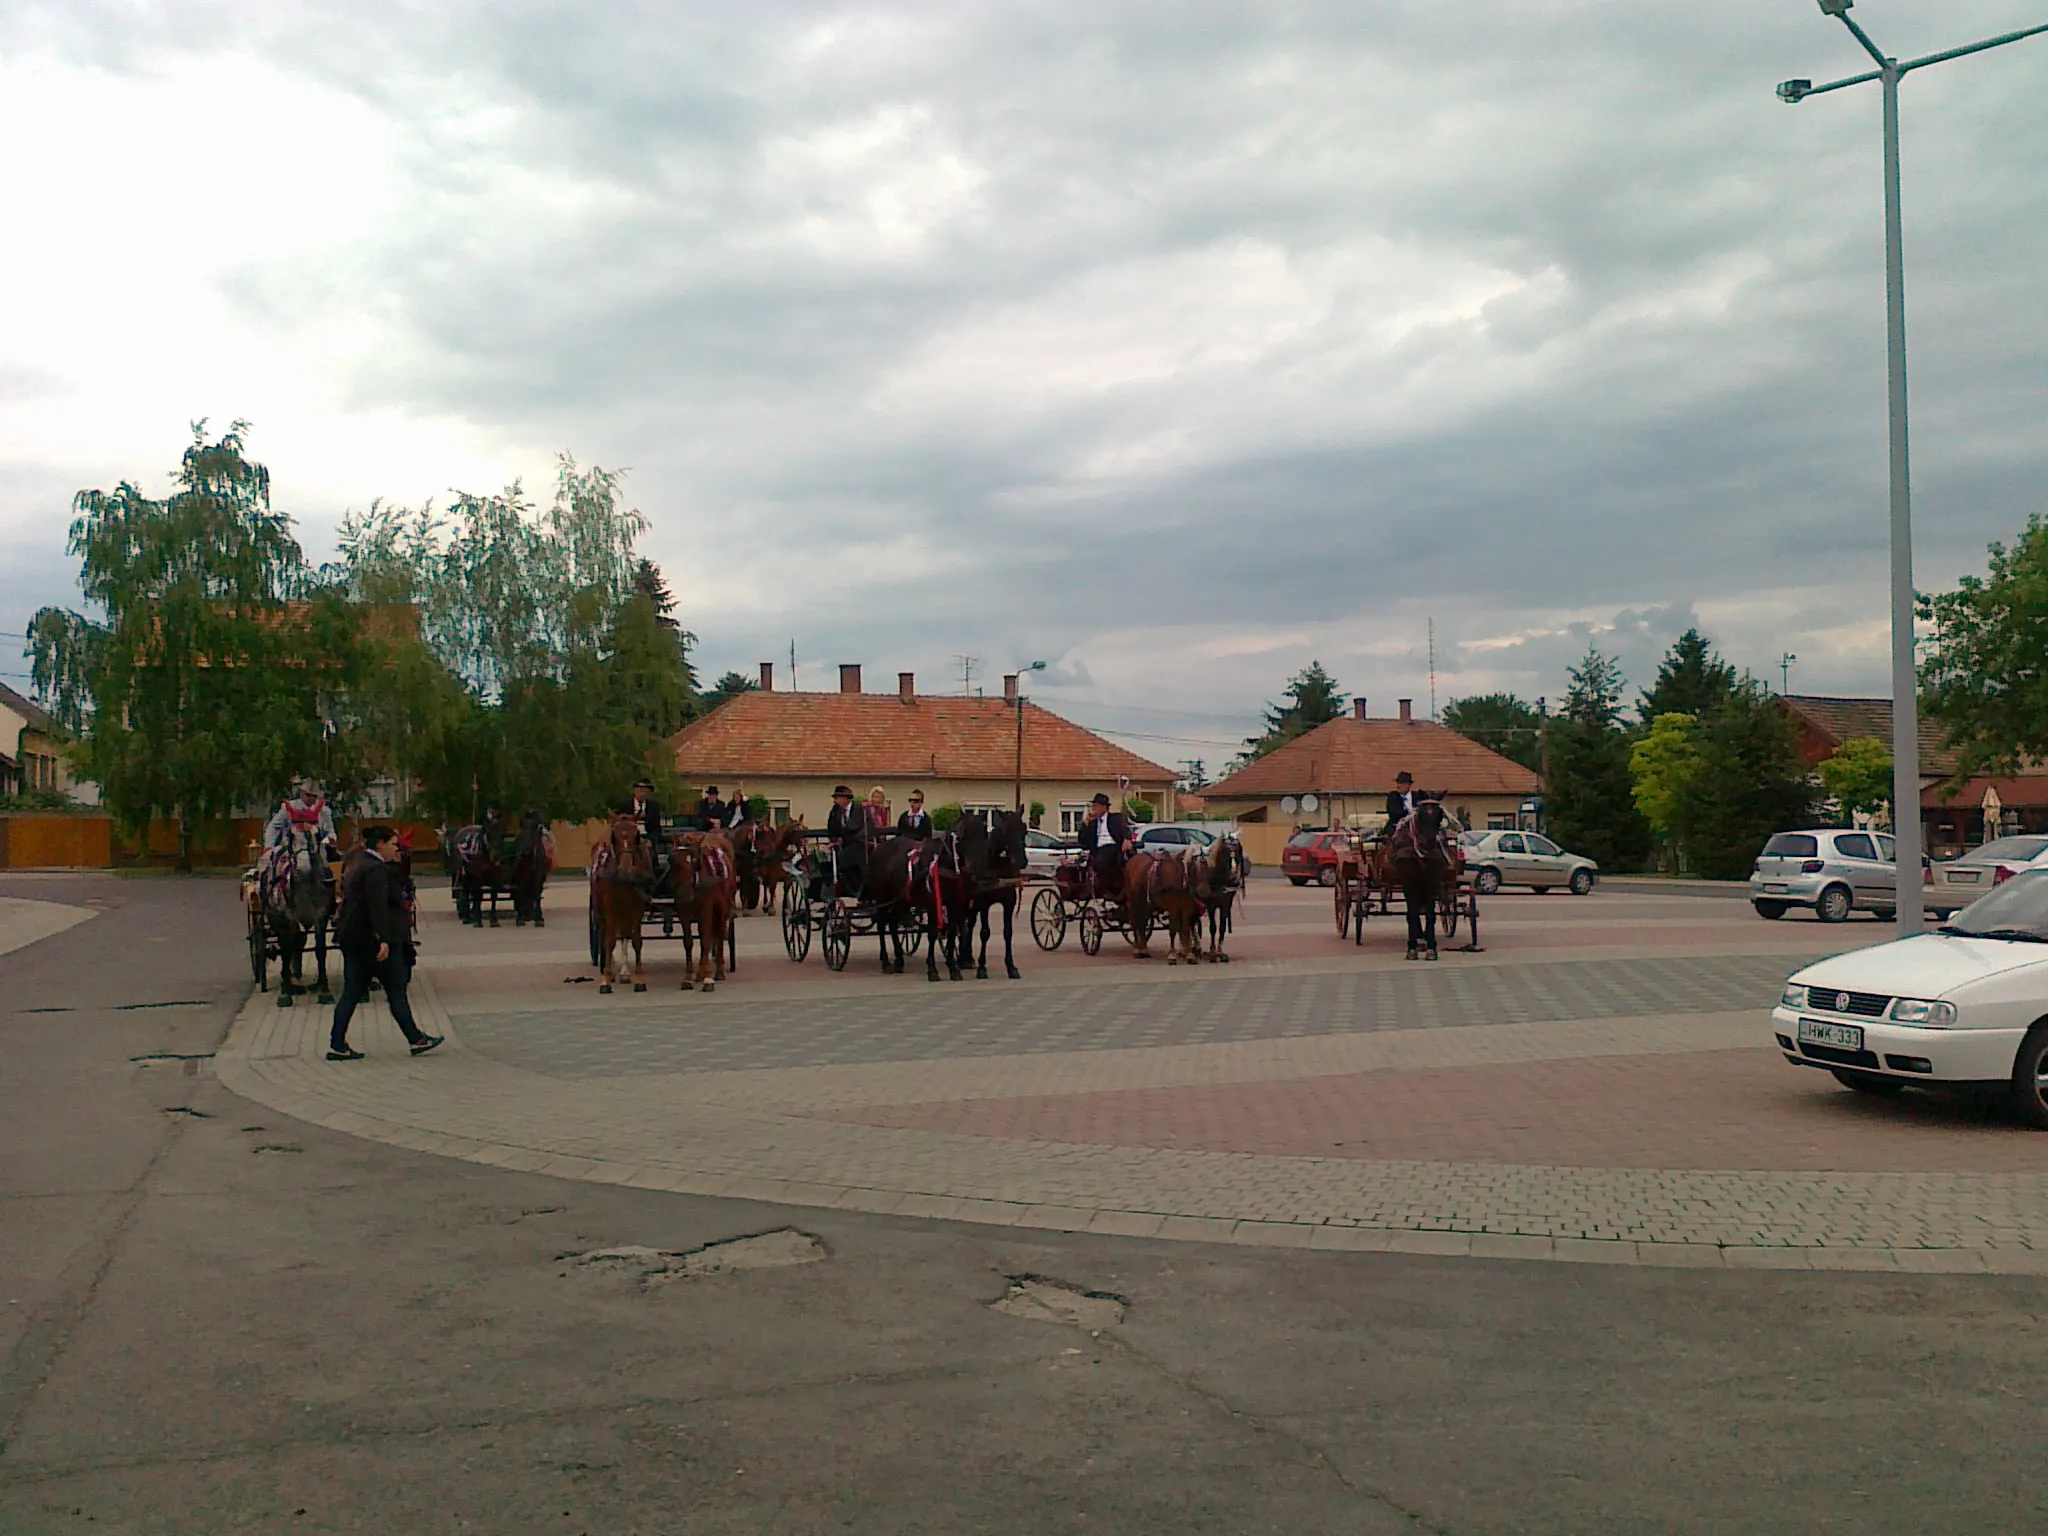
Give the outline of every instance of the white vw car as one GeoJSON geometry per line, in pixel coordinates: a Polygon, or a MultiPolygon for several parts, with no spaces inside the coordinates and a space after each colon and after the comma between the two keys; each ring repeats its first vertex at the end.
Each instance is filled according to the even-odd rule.
{"type": "Polygon", "coordinates": [[[1933,932],[1825,959],[1792,975],[1772,1016],[1776,1043],[1791,1063],[1827,1069],[1848,1088],[1890,1095],[1914,1084],[1999,1083],[2009,1085],[2015,1108],[2028,1123],[2048,1130],[2048,870],[2018,874],[1933,932]]]}

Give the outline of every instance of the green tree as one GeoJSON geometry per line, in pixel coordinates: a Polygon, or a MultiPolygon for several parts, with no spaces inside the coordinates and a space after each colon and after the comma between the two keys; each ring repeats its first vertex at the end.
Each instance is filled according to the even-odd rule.
{"type": "Polygon", "coordinates": [[[1549,770],[1545,788],[1545,817],[1552,836],[1613,872],[1642,869],[1650,852],[1649,828],[1635,805],[1629,761],[1631,742],[1622,720],[1621,698],[1623,680],[1616,662],[1591,646],[1579,665],[1569,672],[1570,685],[1559,714],[1550,727],[1549,770]]]}
{"type": "Polygon", "coordinates": [[[1266,706],[1266,730],[1260,737],[1246,737],[1239,762],[1251,762],[1341,715],[1344,701],[1338,683],[1321,666],[1320,661],[1313,661],[1291,678],[1285,688],[1282,701],[1266,706]]]}
{"type": "Polygon", "coordinates": [[[1210,781],[1206,773],[1206,765],[1203,759],[1182,760],[1182,772],[1179,779],[1178,787],[1183,791],[1189,793],[1199,793],[1207,787],[1210,781]]]}
{"type": "Polygon", "coordinates": [[[720,677],[713,689],[703,696],[703,708],[708,711],[716,708],[745,692],[758,690],[758,683],[739,672],[729,670],[720,677]]]}
{"type": "Polygon", "coordinates": [[[1873,812],[1892,800],[1894,763],[1889,747],[1883,742],[1869,738],[1853,738],[1843,742],[1832,756],[1818,764],[1816,771],[1827,794],[1839,804],[1845,815],[1873,812]]]}
{"type": "Polygon", "coordinates": [[[1664,714],[1689,714],[1696,720],[1704,720],[1732,691],[1738,680],[1734,669],[1714,649],[1710,641],[1695,626],[1679,636],[1660,665],[1652,686],[1640,695],[1639,714],[1642,725],[1647,727],[1664,714]]]}
{"type": "Polygon", "coordinates": [[[341,682],[331,653],[310,642],[338,620],[339,608],[325,604],[316,612],[292,603],[307,587],[308,572],[288,518],[271,506],[269,472],[245,454],[247,423],[237,422],[217,440],[196,423],[167,499],[148,498],[132,483],[77,494],[68,548],[80,561],[80,590],[103,619],[47,608],[32,619],[33,678],[55,715],[80,738],[80,761],[116,818],[133,829],[160,815],[179,824],[179,868],[189,868],[197,829],[275,795],[294,774],[317,767],[322,738],[322,692],[341,682]]]}
{"type": "Polygon", "coordinates": [[[1156,810],[1154,803],[1142,797],[1133,797],[1126,802],[1126,812],[1130,820],[1135,824],[1148,824],[1155,818],[1156,810]]]}
{"type": "Polygon", "coordinates": [[[1760,847],[1774,831],[1812,824],[1814,787],[1800,760],[1793,722],[1755,679],[1742,678],[1731,689],[1728,696],[1700,721],[1697,764],[1681,807],[1678,836],[1695,868],[1708,878],[1735,879],[1746,876],[1760,847]]]}
{"type": "Polygon", "coordinates": [[[1452,700],[1442,711],[1442,723],[1452,730],[1533,772],[1541,772],[1542,738],[1542,718],[1537,708],[1510,692],[1504,692],[1452,700]]]}
{"type": "Polygon", "coordinates": [[[2037,513],[2012,546],[1990,544],[1987,576],[1963,576],[1954,592],[1919,597],[1920,618],[1934,629],[1920,669],[1923,709],[1942,728],[1945,743],[1957,753],[1956,783],[1986,769],[2016,773],[2025,761],[2048,757],[2048,523],[2037,513]]]}
{"type": "Polygon", "coordinates": [[[1647,733],[1633,744],[1629,759],[1635,805],[1653,831],[1676,846],[1700,760],[1698,720],[1688,713],[1665,713],[1654,718],[1647,733]]]}

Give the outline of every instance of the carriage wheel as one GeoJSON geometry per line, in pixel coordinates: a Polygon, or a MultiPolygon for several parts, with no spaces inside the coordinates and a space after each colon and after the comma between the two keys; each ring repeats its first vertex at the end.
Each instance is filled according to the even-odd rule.
{"type": "Polygon", "coordinates": [[[835,909],[825,917],[823,939],[824,954],[828,967],[835,972],[844,970],[848,962],[853,934],[853,923],[850,916],[835,909]]]}
{"type": "Polygon", "coordinates": [[[248,944],[253,977],[257,983],[260,991],[267,992],[267,968],[268,954],[264,922],[259,915],[252,911],[249,916],[248,944]]]}
{"type": "MultiPolygon", "coordinates": [[[[780,901],[780,921],[785,949],[789,959],[793,961],[801,960],[804,956],[799,950],[798,930],[803,924],[803,912],[792,885],[784,885],[780,901]]],[[[803,950],[808,951],[808,938],[807,932],[804,936],[803,950]]]]}
{"type": "Polygon", "coordinates": [[[1063,941],[1066,924],[1064,905],[1055,889],[1048,887],[1039,891],[1033,901],[1031,911],[1031,929],[1034,940],[1043,951],[1050,952],[1058,949],[1063,941]]]}
{"type": "Polygon", "coordinates": [[[1078,920],[1081,948],[1085,954],[1092,957],[1100,954],[1105,928],[1102,916],[1093,903],[1082,907],[1078,920]]]}
{"type": "Polygon", "coordinates": [[[589,949],[590,963],[595,967],[604,966],[602,922],[600,914],[593,908],[589,915],[589,949]]]}
{"type": "Polygon", "coordinates": [[[1445,939],[1455,938],[1458,930],[1462,909],[1457,893],[1453,892],[1439,898],[1438,922],[1445,939]]]}
{"type": "Polygon", "coordinates": [[[818,925],[810,908],[799,902],[792,916],[792,929],[794,937],[793,959],[800,962],[806,959],[812,947],[814,931],[818,925]]]}
{"type": "Polygon", "coordinates": [[[1361,889],[1355,897],[1355,909],[1353,914],[1352,935],[1355,946],[1363,947],[1367,922],[1371,907],[1371,898],[1369,890],[1361,889]]]}
{"type": "Polygon", "coordinates": [[[1335,892],[1335,922],[1339,938],[1348,937],[1352,920],[1352,910],[1355,899],[1355,894],[1351,886],[1340,884],[1335,892]]]}

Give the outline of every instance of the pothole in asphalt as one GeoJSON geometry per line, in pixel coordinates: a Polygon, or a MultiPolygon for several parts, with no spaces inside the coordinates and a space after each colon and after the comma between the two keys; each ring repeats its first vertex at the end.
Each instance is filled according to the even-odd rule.
{"type": "Polygon", "coordinates": [[[156,1052],[130,1057],[131,1063],[144,1068],[186,1063],[207,1062],[213,1060],[213,1053],[183,1053],[156,1052]]]}
{"type": "Polygon", "coordinates": [[[1032,1321],[1065,1325],[1095,1331],[1118,1324],[1124,1319],[1128,1306],[1127,1299],[1112,1293],[1088,1290],[1053,1279],[1029,1274],[1009,1277],[1011,1283],[1003,1295],[988,1305],[999,1313],[1032,1321]]]}
{"type": "Polygon", "coordinates": [[[587,1269],[609,1269],[634,1273],[644,1286],[652,1287],[678,1280],[815,1263],[829,1256],[820,1238],[790,1227],[717,1241],[687,1251],[667,1251],[639,1245],[626,1245],[563,1255],[558,1261],[587,1269]]]}
{"type": "Polygon", "coordinates": [[[252,1155],[281,1154],[298,1154],[304,1150],[301,1146],[294,1144],[264,1144],[251,1147],[252,1155]]]}
{"type": "Polygon", "coordinates": [[[162,1113],[171,1116],[199,1119],[213,1118],[210,1114],[188,1106],[172,1106],[164,1109],[162,1113]]]}

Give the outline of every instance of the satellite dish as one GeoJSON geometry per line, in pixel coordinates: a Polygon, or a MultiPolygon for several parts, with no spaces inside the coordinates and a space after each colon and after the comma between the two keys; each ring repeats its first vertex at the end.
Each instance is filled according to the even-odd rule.
{"type": "Polygon", "coordinates": [[[1283,814],[1292,815],[1302,808],[1299,801],[1292,794],[1282,798],[1280,804],[1283,814]]]}
{"type": "Polygon", "coordinates": [[[1313,813],[1320,808],[1320,802],[1318,797],[1311,793],[1301,797],[1300,807],[1304,812],[1313,813]]]}

